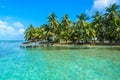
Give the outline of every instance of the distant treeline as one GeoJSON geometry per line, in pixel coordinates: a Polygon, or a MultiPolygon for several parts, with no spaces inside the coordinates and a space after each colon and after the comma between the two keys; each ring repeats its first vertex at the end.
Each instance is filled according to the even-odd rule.
{"type": "Polygon", "coordinates": [[[99,41],[103,43],[105,42],[103,41],[109,41],[111,44],[112,42],[119,43],[120,41],[120,9],[119,5],[115,4],[111,4],[109,7],[105,8],[105,12],[102,14],[98,11],[94,13],[95,14],[91,17],[93,21],[89,22],[87,20],[91,19],[85,15],[87,14],[82,13],[82,14],[76,16],[77,20],[73,22],[70,20],[68,15],[66,13],[63,17],[61,21],[59,21],[54,13],[51,13],[47,19],[48,23],[46,24],[44,24],[39,27],[35,27],[32,25],[29,26],[27,30],[26,28],[25,35],[25,39],[28,41],[33,41],[46,40],[51,43],[53,42],[56,43],[63,43],[61,42],[70,43],[68,42],[75,43],[81,43],[86,42],[84,43],[93,42],[99,41]]]}

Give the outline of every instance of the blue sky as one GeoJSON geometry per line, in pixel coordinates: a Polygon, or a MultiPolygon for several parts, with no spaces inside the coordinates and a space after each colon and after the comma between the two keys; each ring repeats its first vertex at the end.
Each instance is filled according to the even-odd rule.
{"type": "Polygon", "coordinates": [[[24,34],[23,34],[25,29],[30,25],[28,24],[32,24],[36,26],[40,26],[42,24],[47,22],[47,18],[50,13],[53,12],[57,15],[58,19],[61,20],[62,16],[65,14],[69,14],[70,19],[73,21],[77,20],[76,19],[76,15],[79,15],[81,13],[85,13],[89,16],[91,16],[96,10],[103,11],[105,7],[109,6],[109,4],[114,3],[120,4],[120,0],[75,0],[77,1],[73,0],[0,0],[0,40],[9,40],[20,39],[18,40],[24,39],[24,34]]]}

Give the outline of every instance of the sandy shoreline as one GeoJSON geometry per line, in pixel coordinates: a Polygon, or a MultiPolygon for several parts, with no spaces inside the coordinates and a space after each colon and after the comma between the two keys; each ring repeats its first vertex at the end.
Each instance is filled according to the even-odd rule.
{"type": "Polygon", "coordinates": [[[95,45],[85,44],[81,45],[69,44],[71,45],[67,44],[69,45],[65,44],[61,44],[63,45],[57,44],[53,44],[52,46],[60,47],[64,46],[63,47],[67,46],[65,47],[74,46],[79,46],[83,47],[81,46],[90,47],[101,47],[103,46],[106,47],[104,46],[109,47],[120,47],[120,45],[95,45]]]}

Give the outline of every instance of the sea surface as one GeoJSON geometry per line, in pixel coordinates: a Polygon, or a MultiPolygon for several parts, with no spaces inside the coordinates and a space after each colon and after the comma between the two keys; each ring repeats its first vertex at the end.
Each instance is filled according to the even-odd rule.
{"type": "Polygon", "coordinates": [[[67,47],[49,47],[29,48],[20,48],[20,43],[23,41],[0,41],[0,80],[120,80],[120,47],[103,46],[89,47],[81,47],[77,46],[67,47]]]}

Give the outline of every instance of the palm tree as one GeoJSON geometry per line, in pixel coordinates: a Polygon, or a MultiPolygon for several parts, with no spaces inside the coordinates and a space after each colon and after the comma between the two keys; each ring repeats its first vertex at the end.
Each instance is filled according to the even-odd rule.
{"type": "Polygon", "coordinates": [[[47,34],[46,36],[47,32],[47,24],[42,24],[39,28],[39,34],[41,34],[41,39],[46,40],[47,38],[47,34]]]}
{"type": "Polygon", "coordinates": [[[93,17],[92,26],[95,30],[96,31],[96,35],[97,39],[98,40],[102,41],[104,44],[104,38],[105,30],[104,19],[101,14],[97,11],[93,17]]]}
{"type": "Polygon", "coordinates": [[[36,31],[34,27],[32,26],[34,25],[30,25],[28,28],[28,29],[25,30],[25,39],[29,41],[30,40],[34,41],[34,39],[36,31]]]}
{"type": "Polygon", "coordinates": [[[77,23],[78,35],[78,44],[81,40],[83,42],[85,34],[86,34],[85,30],[85,26],[87,26],[89,24],[85,21],[89,19],[86,15],[82,13],[83,14],[78,15],[77,18],[78,18],[77,23]]]}
{"type": "Polygon", "coordinates": [[[120,17],[118,17],[119,19],[117,19],[116,23],[116,27],[117,25],[115,36],[116,34],[115,41],[119,43],[120,43],[120,21],[120,17]]]}
{"type": "Polygon", "coordinates": [[[65,29],[69,29],[71,25],[71,22],[68,15],[66,14],[63,16],[62,23],[61,23],[64,28],[65,29]]]}
{"type": "Polygon", "coordinates": [[[68,15],[66,13],[63,17],[61,24],[62,26],[62,31],[65,31],[63,32],[65,33],[62,32],[63,36],[64,35],[64,38],[65,40],[67,44],[70,37],[70,33],[69,35],[70,32],[71,22],[68,15]]]}
{"type": "Polygon", "coordinates": [[[50,38],[55,35],[54,34],[52,31],[52,30],[49,25],[45,24],[41,26],[43,27],[45,31],[44,32],[44,39],[48,41],[49,42],[51,42],[51,39],[50,38]]]}
{"type": "MultiPolygon", "coordinates": [[[[91,26],[91,23],[87,23],[87,27],[86,25],[84,29],[85,33],[84,36],[84,40],[85,40],[87,44],[89,40],[90,41],[91,41],[96,38],[96,33],[95,29],[91,26]]],[[[94,41],[95,43],[95,40],[94,41]]]]}
{"type": "Polygon", "coordinates": [[[77,43],[76,42],[78,39],[78,34],[77,23],[75,22],[72,23],[71,32],[70,39],[73,43],[77,43]]]}
{"type": "Polygon", "coordinates": [[[106,8],[105,18],[106,26],[106,35],[107,39],[111,42],[114,40],[116,39],[114,38],[115,36],[117,26],[116,25],[116,20],[118,17],[119,11],[118,13],[119,6],[116,4],[111,4],[110,7],[106,8]]]}
{"type": "Polygon", "coordinates": [[[55,34],[51,36],[53,38],[58,36],[59,32],[59,21],[57,19],[56,15],[53,13],[51,13],[48,18],[48,20],[50,28],[52,34],[55,34]]]}
{"type": "Polygon", "coordinates": [[[51,43],[52,42],[59,42],[61,45],[61,41],[66,41],[67,44],[69,42],[67,41],[72,41],[73,43],[77,43],[81,42],[86,41],[86,44],[88,41],[92,41],[94,38],[94,43],[96,37],[98,41],[104,42],[104,40],[107,40],[111,42],[113,41],[118,42],[120,42],[120,8],[119,6],[115,4],[111,4],[109,8],[108,6],[106,9],[106,12],[103,14],[97,11],[93,16],[93,19],[91,23],[87,22],[87,21],[89,18],[84,14],[83,13],[77,16],[77,20],[76,22],[72,22],[69,18],[69,17],[66,13],[63,17],[61,23],[58,20],[55,14],[53,13],[50,14],[48,18],[48,24],[44,24],[39,27],[35,27],[32,25],[29,26],[25,31],[25,39],[28,41],[33,41],[35,42],[41,40],[39,39],[46,40],[51,43]]]}

